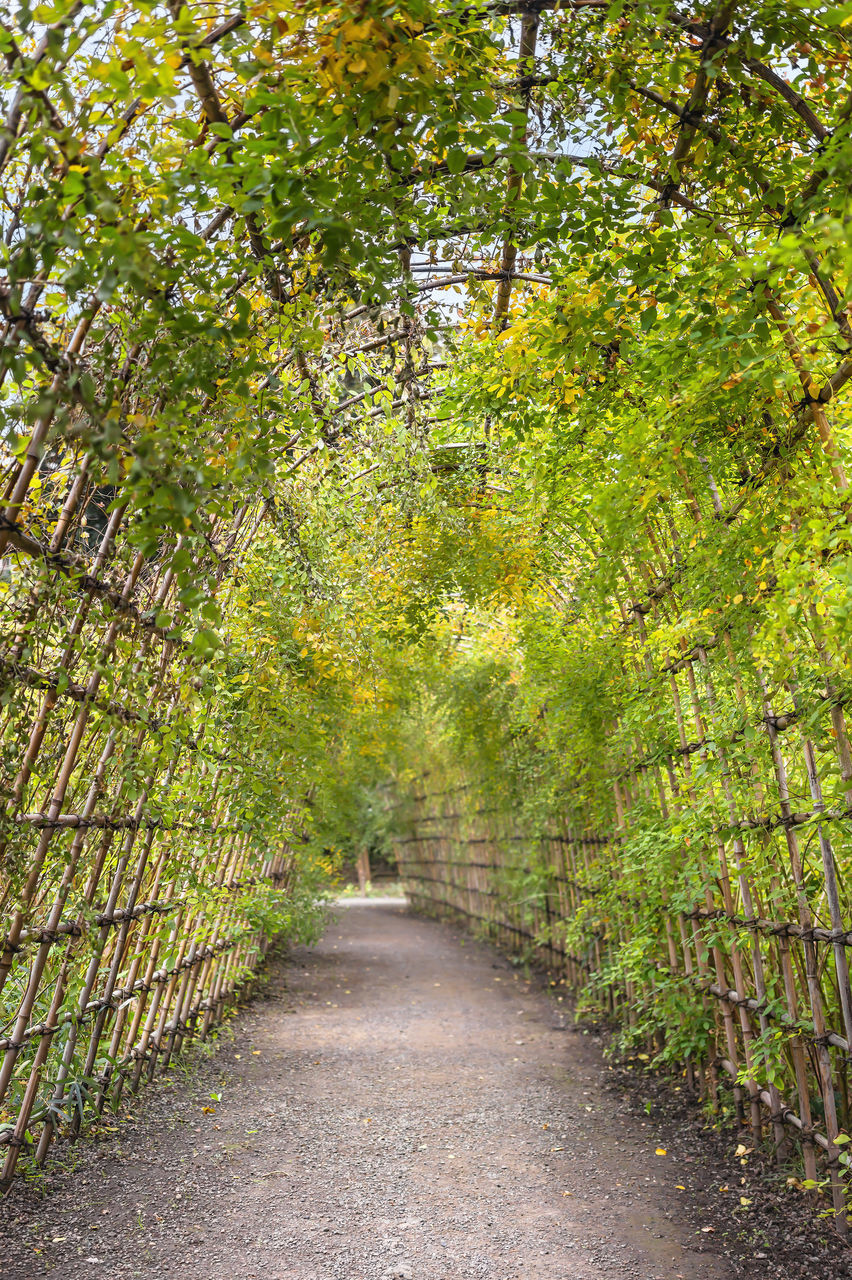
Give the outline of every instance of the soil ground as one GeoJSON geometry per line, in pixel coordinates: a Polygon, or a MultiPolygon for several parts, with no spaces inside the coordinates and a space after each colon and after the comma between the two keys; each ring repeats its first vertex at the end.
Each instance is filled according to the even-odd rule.
{"type": "Polygon", "coordinates": [[[18,1182],[0,1210],[0,1273],[8,1280],[181,1277],[186,1280],[567,1280],[732,1280],[733,1276],[797,1280],[849,1276],[848,1253],[755,1156],[732,1160],[732,1138],[703,1134],[694,1106],[671,1096],[652,1078],[606,1065],[598,1038],[575,1028],[566,1008],[491,949],[450,926],[410,916],[403,902],[373,900],[340,905],[321,945],[272,964],[267,994],[238,1015],[213,1050],[154,1086],[99,1134],[60,1153],[47,1175],[18,1182]]]}

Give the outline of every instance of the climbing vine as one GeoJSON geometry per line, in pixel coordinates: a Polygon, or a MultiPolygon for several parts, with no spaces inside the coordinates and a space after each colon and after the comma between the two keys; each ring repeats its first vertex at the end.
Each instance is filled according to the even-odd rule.
{"type": "Polygon", "coordinates": [[[250,980],[273,936],[316,936],[318,902],[344,856],[393,843],[411,893],[537,953],[659,1060],[680,1064],[693,1085],[774,1141],[780,1155],[799,1142],[807,1181],[829,1175],[835,1215],[843,1227],[852,1006],[847,958],[852,759],[845,718],[851,614],[849,508],[851,5],[518,0],[459,5],[351,3],[133,4],[63,0],[11,11],[2,24],[0,391],[2,410],[2,903],[2,1179],[165,1064],[188,1037],[206,1031],[250,980]]]}

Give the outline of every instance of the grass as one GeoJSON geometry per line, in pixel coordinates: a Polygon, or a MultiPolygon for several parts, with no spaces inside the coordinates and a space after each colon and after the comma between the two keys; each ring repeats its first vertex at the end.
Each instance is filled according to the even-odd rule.
{"type": "Polygon", "coordinates": [[[347,899],[364,897],[371,898],[396,897],[401,898],[405,896],[401,881],[393,880],[374,885],[368,880],[363,895],[358,885],[345,885],[337,895],[338,899],[347,899]]]}

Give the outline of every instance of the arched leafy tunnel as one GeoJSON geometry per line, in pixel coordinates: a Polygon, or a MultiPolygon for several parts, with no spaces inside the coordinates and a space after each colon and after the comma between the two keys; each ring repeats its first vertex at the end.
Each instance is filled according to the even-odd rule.
{"type": "Polygon", "coordinates": [[[593,1012],[796,1165],[806,1187],[822,1186],[845,1231],[852,993],[849,981],[852,758],[847,727],[852,570],[849,497],[851,5],[593,0],[240,5],[57,0],[4,19],[2,278],[2,692],[3,730],[2,1183],[159,1070],[250,984],[272,939],[315,937],[322,895],[345,860],[372,846],[396,858],[414,905],[450,915],[551,970],[593,1012]]]}

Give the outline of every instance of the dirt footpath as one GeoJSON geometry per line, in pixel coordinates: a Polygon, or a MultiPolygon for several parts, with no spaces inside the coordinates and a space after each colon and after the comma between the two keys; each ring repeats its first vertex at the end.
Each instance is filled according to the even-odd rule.
{"type": "Polygon", "coordinates": [[[667,1150],[654,1119],[641,1120],[611,1087],[597,1045],[574,1030],[555,1003],[493,952],[447,926],[409,916],[402,904],[350,904],[338,909],[322,943],[273,968],[270,994],[236,1019],[235,1038],[224,1037],[214,1055],[168,1085],[157,1086],[99,1142],[80,1142],[72,1151],[77,1168],[54,1171],[46,1189],[20,1183],[3,1206],[1,1274],[9,1280],[61,1275],[64,1280],[178,1276],[185,1280],[539,1280],[727,1280],[740,1275],[778,1275],[758,1251],[752,1269],[719,1256],[715,1228],[704,1229],[687,1210],[688,1176],[667,1150]]]}

